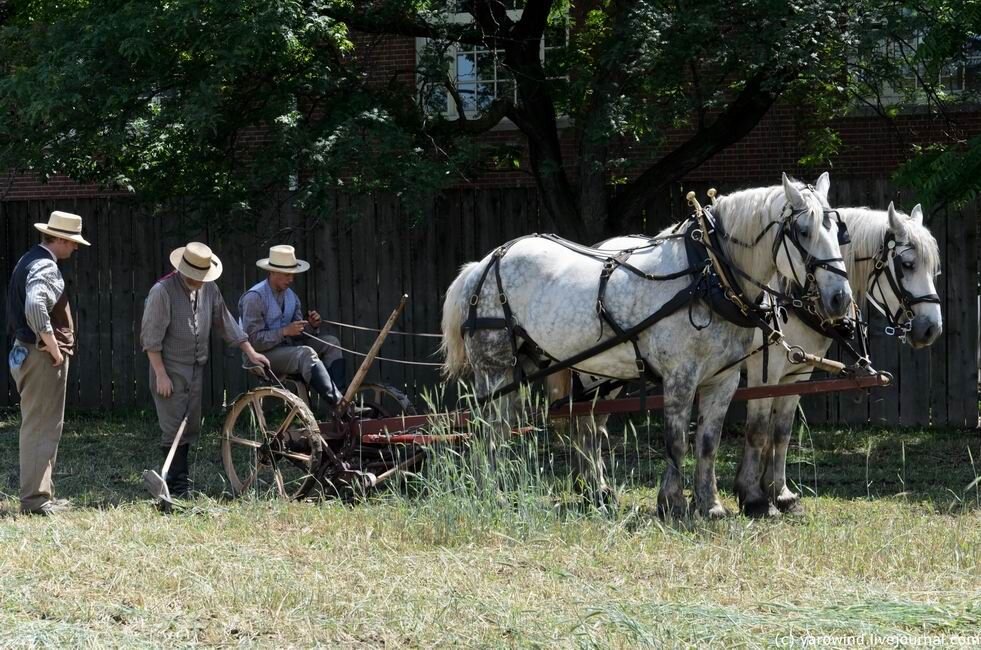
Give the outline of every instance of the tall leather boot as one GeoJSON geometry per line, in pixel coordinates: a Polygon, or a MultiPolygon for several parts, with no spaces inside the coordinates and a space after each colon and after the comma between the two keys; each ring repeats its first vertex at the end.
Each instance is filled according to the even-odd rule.
{"type": "Polygon", "coordinates": [[[334,407],[341,399],[343,395],[339,390],[325,367],[321,361],[317,360],[311,365],[310,380],[310,385],[330,407],[334,407]]]}
{"type": "Polygon", "coordinates": [[[344,358],[340,358],[331,363],[328,369],[328,372],[334,383],[342,393],[347,387],[346,361],[344,358]]]}
{"type": "MultiPolygon", "coordinates": [[[[171,497],[184,498],[190,496],[189,470],[188,453],[189,455],[189,445],[183,444],[177,447],[170,467],[166,477],[166,481],[171,497]]],[[[164,448],[165,455],[169,452],[169,448],[164,448]]]]}

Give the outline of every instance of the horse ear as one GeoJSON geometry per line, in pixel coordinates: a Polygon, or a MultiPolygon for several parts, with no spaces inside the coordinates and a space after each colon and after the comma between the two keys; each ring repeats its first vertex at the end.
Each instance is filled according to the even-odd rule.
{"type": "Polygon", "coordinates": [[[919,226],[922,225],[924,216],[921,204],[915,205],[910,214],[910,219],[914,224],[919,226]]]}
{"type": "Polygon", "coordinates": [[[816,191],[827,201],[830,187],[830,176],[828,172],[823,172],[816,182],[815,187],[816,191]]]}
{"type": "Polygon", "coordinates": [[[893,201],[889,203],[887,210],[890,230],[897,239],[905,239],[906,230],[906,226],[903,219],[895,209],[893,201]]]}
{"type": "Polygon", "coordinates": [[[782,173],[782,182],[786,197],[791,206],[798,209],[803,209],[807,206],[801,193],[792,183],[786,173],[782,173]]]}

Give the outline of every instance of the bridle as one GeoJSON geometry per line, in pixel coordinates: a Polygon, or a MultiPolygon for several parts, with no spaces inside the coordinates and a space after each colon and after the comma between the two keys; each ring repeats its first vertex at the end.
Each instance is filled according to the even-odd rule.
{"type": "Polygon", "coordinates": [[[889,326],[883,329],[887,335],[903,338],[912,328],[912,322],[915,317],[912,307],[917,304],[924,303],[941,304],[939,296],[934,293],[914,295],[904,286],[903,281],[905,275],[902,266],[901,252],[915,248],[910,241],[899,242],[890,230],[885,236],[883,244],[874,256],[862,258],[856,258],[856,262],[875,260],[868,277],[868,300],[889,320],[889,326]],[[900,307],[893,311],[888,308],[881,282],[884,276],[895,296],[899,299],[900,307]],[[879,298],[874,294],[878,290],[879,298]]]}
{"type": "MultiPolygon", "coordinates": [[[[780,220],[771,222],[749,243],[740,240],[722,231],[722,236],[727,240],[746,248],[754,247],[772,227],[778,226],[781,232],[774,240],[771,252],[775,266],[778,266],[778,257],[782,248],[792,269],[794,283],[801,289],[801,293],[785,294],[748,278],[751,282],[767,293],[784,302],[791,303],[794,307],[803,308],[809,303],[814,303],[820,298],[815,275],[819,268],[847,279],[847,271],[843,268],[838,268],[832,265],[840,261],[844,267],[843,257],[819,258],[809,252],[801,239],[800,228],[798,222],[800,217],[810,213],[810,208],[795,210],[788,204],[785,208],[780,220]],[[798,275],[796,266],[790,253],[790,245],[796,249],[805,266],[805,278],[803,283],[798,275]]],[[[848,244],[851,240],[845,224],[837,210],[822,207],[823,217],[828,218],[832,214],[838,223],[837,236],[839,247],[848,244]]],[[[807,188],[816,191],[811,185],[807,188]]]]}
{"type": "MultiPolygon", "coordinates": [[[[840,261],[844,267],[843,257],[817,258],[808,251],[801,239],[800,227],[798,223],[800,217],[809,213],[810,209],[794,210],[788,205],[790,212],[781,222],[781,235],[773,241],[773,256],[775,264],[781,249],[785,252],[793,274],[793,279],[796,285],[801,288],[801,295],[792,300],[795,307],[802,307],[804,302],[815,302],[819,297],[815,274],[817,270],[821,269],[847,279],[847,270],[832,265],[840,261]],[[797,251],[804,263],[806,273],[804,281],[799,278],[789,250],[788,241],[797,251]]],[[[850,243],[850,236],[838,210],[822,208],[823,218],[828,218],[833,214],[838,224],[837,238],[839,247],[850,243]]]]}

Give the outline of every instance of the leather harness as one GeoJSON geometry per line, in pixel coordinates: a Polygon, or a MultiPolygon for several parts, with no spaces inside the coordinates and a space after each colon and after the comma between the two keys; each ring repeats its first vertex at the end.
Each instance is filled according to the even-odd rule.
{"type": "MultiPolygon", "coordinates": [[[[482,399],[487,401],[516,390],[523,383],[532,382],[581,362],[625,342],[630,342],[635,352],[638,375],[656,381],[657,375],[639,349],[639,334],[687,305],[691,324],[700,330],[710,324],[695,325],[690,311],[697,300],[703,299],[715,314],[741,327],[760,328],[764,334],[764,358],[770,344],[782,338],[774,308],[746,298],[736,278],[742,277],[761,289],[760,299],[766,293],[784,301],[792,298],[756,281],[732,263],[720,242],[722,238],[747,246],[726,234],[709,209],[696,205],[695,215],[677,225],[671,234],[647,239],[647,244],[613,253],[580,245],[552,234],[534,234],[516,238],[497,248],[484,268],[470,297],[467,317],[461,327],[463,337],[487,329],[508,331],[512,355],[513,381],[482,399]],[[601,325],[608,324],[616,335],[564,360],[555,359],[538,346],[516,320],[501,279],[499,263],[513,245],[527,238],[543,238],[583,255],[603,262],[597,294],[596,309],[601,325]],[[605,292],[609,279],[618,267],[646,280],[664,281],[693,275],[693,280],[648,317],[631,327],[623,327],[605,307],[605,292]],[[689,267],[681,271],[663,275],[648,273],[629,263],[629,258],[638,251],[650,249],[672,238],[684,238],[689,267]],[[478,312],[482,288],[493,268],[503,317],[481,317],[478,312]],[[520,355],[532,360],[539,369],[526,375],[519,359],[520,355]]],[[[843,276],[845,272],[830,265],[842,258],[816,259],[803,247],[796,229],[795,217],[805,212],[792,210],[779,221],[774,221],[762,231],[753,244],[758,243],[772,226],[781,225],[781,236],[774,241],[773,256],[778,255],[780,245],[786,248],[788,239],[799,251],[807,269],[806,287],[814,281],[814,271],[819,267],[843,276]]]]}

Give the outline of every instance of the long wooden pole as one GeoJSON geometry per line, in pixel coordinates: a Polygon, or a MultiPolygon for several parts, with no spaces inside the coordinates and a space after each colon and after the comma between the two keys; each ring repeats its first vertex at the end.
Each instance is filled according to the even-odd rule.
{"type": "Polygon", "coordinates": [[[403,294],[399,304],[390,316],[364,359],[354,377],[349,385],[343,399],[336,405],[336,413],[339,415],[344,413],[364,380],[381,347],[390,331],[402,313],[407,302],[408,294],[403,294]]]}

